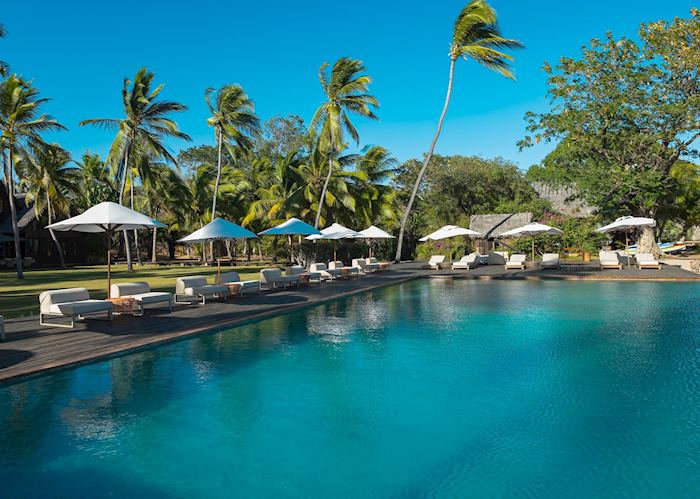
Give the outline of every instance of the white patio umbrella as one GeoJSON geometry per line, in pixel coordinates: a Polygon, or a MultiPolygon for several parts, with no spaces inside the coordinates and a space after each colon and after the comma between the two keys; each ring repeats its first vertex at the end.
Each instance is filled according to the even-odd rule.
{"type": "Polygon", "coordinates": [[[628,237],[629,232],[634,231],[642,227],[653,227],[656,225],[656,221],[652,218],[642,217],[624,216],[618,218],[613,222],[597,229],[595,231],[600,233],[619,232],[624,232],[625,236],[625,251],[627,258],[628,266],[630,266],[630,260],[628,252],[628,248],[629,244],[628,237]]]}
{"type": "Polygon", "coordinates": [[[373,225],[368,228],[360,232],[358,237],[366,239],[369,241],[369,257],[372,257],[372,246],[371,242],[374,240],[391,239],[395,239],[395,236],[392,235],[373,225]]]}
{"type": "Polygon", "coordinates": [[[103,202],[92,207],[81,214],[71,218],[57,222],[45,228],[57,231],[72,231],[88,233],[98,233],[103,232],[107,234],[108,247],[107,254],[108,269],[107,274],[107,297],[110,298],[111,278],[111,246],[112,236],[115,231],[161,228],[165,225],[143,214],[112,202],[103,202]]]}
{"type": "Polygon", "coordinates": [[[308,240],[333,240],[333,261],[337,260],[336,255],[336,244],[338,240],[347,239],[353,239],[358,237],[359,233],[340,224],[336,223],[320,231],[320,234],[313,234],[305,238],[308,240]]]}
{"type": "Polygon", "coordinates": [[[523,237],[528,236],[532,238],[532,261],[535,262],[535,247],[534,238],[539,235],[560,235],[564,233],[561,230],[544,224],[534,222],[520,227],[501,233],[499,237],[523,237]]]}
{"type": "MultiPolygon", "coordinates": [[[[200,229],[178,240],[179,243],[186,243],[190,244],[236,239],[244,239],[259,238],[256,234],[234,223],[218,217],[200,229]]],[[[217,280],[220,273],[220,259],[217,257],[217,280]]]]}
{"type": "MultiPolygon", "coordinates": [[[[453,225],[446,225],[432,233],[419,239],[419,241],[424,242],[431,240],[451,239],[452,237],[463,236],[475,237],[481,235],[481,234],[473,230],[453,225]]],[[[450,255],[451,253],[451,243],[450,245],[450,255]]]]}
{"type": "Polygon", "coordinates": [[[291,236],[296,235],[308,236],[314,234],[321,234],[320,231],[307,223],[295,218],[291,218],[283,223],[271,228],[265,230],[259,233],[259,235],[272,235],[276,236],[283,235],[288,235],[290,264],[292,259],[293,242],[291,236]]]}

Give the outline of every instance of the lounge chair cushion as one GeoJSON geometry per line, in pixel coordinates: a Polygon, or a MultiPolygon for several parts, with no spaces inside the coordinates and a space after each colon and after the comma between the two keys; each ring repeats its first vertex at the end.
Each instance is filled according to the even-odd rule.
{"type": "Polygon", "coordinates": [[[221,274],[219,280],[220,284],[224,285],[228,283],[241,283],[241,291],[259,288],[260,282],[259,280],[247,280],[241,281],[238,272],[226,272],[221,274]]]}
{"type": "Polygon", "coordinates": [[[554,268],[559,267],[560,263],[559,256],[558,254],[546,253],[542,255],[541,267],[546,268],[554,268]]]}
{"type": "Polygon", "coordinates": [[[173,299],[173,294],[166,292],[152,292],[148,283],[144,282],[135,282],[129,283],[112,284],[110,290],[110,295],[113,297],[130,297],[143,304],[147,304],[169,302],[173,299]]]}
{"type": "Polygon", "coordinates": [[[67,315],[74,315],[105,311],[111,311],[113,307],[111,302],[104,300],[98,300],[90,299],[89,292],[84,288],[70,288],[66,289],[56,290],[42,292],[39,296],[40,308],[41,313],[45,313],[67,315]]]}
{"type": "Polygon", "coordinates": [[[221,285],[209,285],[205,276],[191,276],[178,278],[176,282],[176,293],[181,294],[196,296],[200,295],[207,296],[228,292],[228,287],[221,285]]]}
{"type": "Polygon", "coordinates": [[[260,272],[261,280],[260,278],[261,283],[269,284],[278,282],[283,283],[292,283],[300,281],[298,275],[282,275],[280,268],[269,268],[267,269],[262,269],[260,272]]]}

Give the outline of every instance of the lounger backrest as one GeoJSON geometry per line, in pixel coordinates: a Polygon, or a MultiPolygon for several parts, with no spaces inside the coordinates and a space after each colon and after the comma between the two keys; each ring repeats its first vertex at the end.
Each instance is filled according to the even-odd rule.
{"type": "Polygon", "coordinates": [[[329,262],[329,269],[334,270],[340,269],[344,267],[344,265],[342,261],[333,261],[329,262]]]}
{"type": "Polygon", "coordinates": [[[559,260],[559,254],[545,253],[542,257],[542,261],[545,262],[555,262],[559,260]]]}
{"type": "Polygon", "coordinates": [[[619,263],[618,253],[613,251],[600,251],[599,254],[599,261],[619,263]]]}
{"type": "Polygon", "coordinates": [[[260,281],[263,283],[268,283],[273,282],[279,280],[282,276],[281,270],[278,268],[268,268],[260,270],[260,281]]]}
{"type": "Polygon", "coordinates": [[[352,267],[357,267],[364,268],[365,264],[365,260],[363,259],[352,259],[352,267]]]}
{"type": "Polygon", "coordinates": [[[434,255],[430,257],[429,263],[434,263],[436,264],[444,262],[445,258],[445,256],[443,255],[434,255]]]}
{"type": "Polygon", "coordinates": [[[193,276],[181,277],[176,280],[176,294],[184,294],[186,289],[191,288],[196,288],[208,285],[207,284],[207,277],[199,275],[201,276],[193,276]]]}
{"type": "Polygon", "coordinates": [[[654,257],[651,253],[638,253],[635,257],[638,262],[640,261],[647,262],[654,262],[656,261],[654,257]]]}
{"type": "Polygon", "coordinates": [[[86,288],[69,288],[59,290],[45,291],[40,294],[39,297],[40,308],[42,312],[46,312],[54,304],[66,303],[89,300],[90,296],[86,288]]]}
{"type": "Polygon", "coordinates": [[[326,271],[327,269],[326,264],[324,263],[315,263],[310,265],[310,271],[313,272],[317,272],[326,271]]]}
{"type": "Polygon", "coordinates": [[[302,266],[298,265],[293,265],[295,266],[288,267],[287,275],[298,275],[303,274],[307,271],[302,266]]]}
{"type": "Polygon", "coordinates": [[[112,284],[110,289],[110,293],[111,297],[116,297],[131,296],[150,292],[150,285],[146,282],[133,282],[131,283],[126,283],[112,284]]]}
{"type": "Polygon", "coordinates": [[[522,263],[526,261],[526,255],[524,254],[512,254],[509,261],[515,263],[522,263]]]}
{"type": "Polygon", "coordinates": [[[232,283],[240,282],[240,277],[239,273],[234,271],[229,271],[231,272],[226,272],[221,274],[219,279],[219,283],[221,284],[232,283]]]}
{"type": "Polygon", "coordinates": [[[369,264],[377,264],[379,263],[377,259],[373,257],[370,257],[366,259],[366,263],[369,264]]]}

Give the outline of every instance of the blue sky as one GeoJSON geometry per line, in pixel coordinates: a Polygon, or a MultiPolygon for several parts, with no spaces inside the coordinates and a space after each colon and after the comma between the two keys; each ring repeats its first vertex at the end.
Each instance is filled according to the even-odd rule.
{"type": "MultiPolygon", "coordinates": [[[[29,16],[26,3],[9,1],[0,12],[0,20],[10,34],[0,42],[0,58],[10,63],[13,70],[33,80],[43,95],[52,99],[45,109],[70,129],[51,136],[78,157],[87,149],[105,154],[112,138],[109,132],[78,126],[79,120],[96,117],[121,117],[120,96],[122,81],[144,65],[156,72],[156,81],[167,84],[162,96],[187,104],[189,110],[177,117],[182,129],[193,137],[194,144],[213,143],[202,93],[208,87],[239,82],[254,100],[263,120],[278,114],[298,114],[308,121],[323,98],[316,74],[320,63],[347,56],[363,60],[374,80],[371,89],[380,101],[379,122],[355,119],[363,143],[387,146],[400,161],[421,155],[429,145],[444,97],[448,65],[447,52],[454,18],[466,1],[431,0],[328,2],[178,0],[101,2],[45,0],[34,3],[29,16]]],[[[610,30],[617,36],[635,36],[639,23],[687,15],[694,2],[687,0],[588,1],[584,2],[493,0],[504,35],[521,40],[527,47],[515,53],[516,82],[509,81],[470,62],[459,61],[455,89],[443,134],[437,146],[437,153],[506,157],[525,169],[540,160],[550,149],[544,145],[519,153],[515,144],[524,134],[523,113],[547,109],[545,77],[541,70],[544,61],[555,62],[560,56],[578,56],[581,46],[610,30]]],[[[186,144],[176,140],[169,145],[175,152],[186,144]]]]}

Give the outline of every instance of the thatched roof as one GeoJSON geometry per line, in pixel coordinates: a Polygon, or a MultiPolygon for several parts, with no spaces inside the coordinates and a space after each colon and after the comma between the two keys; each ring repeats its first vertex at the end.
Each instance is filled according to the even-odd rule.
{"type": "Polygon", "coordinates": [[[489,239],[497,237],[502,233],[530,223],[533,217],[531,213],[526,212],[522,213],[502,214],[471,215],[470,219],[470,229],[478,232],[482,234],[484,239],[489,239]]]}

